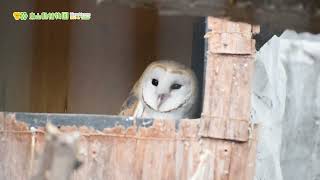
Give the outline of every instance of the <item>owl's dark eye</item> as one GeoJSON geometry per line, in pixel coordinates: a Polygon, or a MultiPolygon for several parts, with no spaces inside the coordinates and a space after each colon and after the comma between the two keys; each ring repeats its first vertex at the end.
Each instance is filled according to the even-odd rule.
{"type": "Polygon", "coordinates": [[[177,84],[172,84],[171,87],[171,89],[180,89],[182,86],[183,85],[177,84]]]}
{"type": "Polygon", "coordinates": [[[152,79],[152,83],[154,86],[158,86],[158,80],[156,79],[152,79]]]}

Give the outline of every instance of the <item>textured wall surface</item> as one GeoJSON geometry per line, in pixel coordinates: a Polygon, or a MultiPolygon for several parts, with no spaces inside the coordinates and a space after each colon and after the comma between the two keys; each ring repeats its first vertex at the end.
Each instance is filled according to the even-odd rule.
{"type": "Polygon", "coordinates": [[[303,179],[310,180],[315,180],[320,179],[320,171],[319,167],[320,163],[320,126],[320,52],[320,35],[302,34],[297,34],[291,31],[287,31],[279,37],[274,36],[257,54],[255,78],[253,85],[253,119],[261,124],[260,138],[258,147],[256,179],[259,180],[299,180],[303,179]]]}

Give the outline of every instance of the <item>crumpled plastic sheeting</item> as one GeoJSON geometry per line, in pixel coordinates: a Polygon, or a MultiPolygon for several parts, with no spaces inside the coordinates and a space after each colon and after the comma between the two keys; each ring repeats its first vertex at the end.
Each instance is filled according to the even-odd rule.
{"type": "Polygon", "coordinates": [[[292,31],[285,31],[280,37],[274,36],[268,43],[263,46],[257,54],[256,64],[253,83],[252,104],[252,121],[261,124],[259,135],[256,164],[256,180],[320,180],[320,35],[314,35],[307,33],[298,34],[292,31]]]}

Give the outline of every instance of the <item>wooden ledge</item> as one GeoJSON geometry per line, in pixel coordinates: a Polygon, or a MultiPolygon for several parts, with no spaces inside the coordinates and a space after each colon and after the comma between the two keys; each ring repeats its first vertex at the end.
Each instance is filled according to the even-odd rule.
{"type": "Polygon", "coordinates": [[[206,118],[202,118],[202,120],[200,123],[200,136],[209,138],[225,140],[240,142],[247,142],[249,139],[249,134],[250,124],[248,120],[233,120],[235,119],[223,120],[222,118],[212,117],[204,117],[206,118]]]}

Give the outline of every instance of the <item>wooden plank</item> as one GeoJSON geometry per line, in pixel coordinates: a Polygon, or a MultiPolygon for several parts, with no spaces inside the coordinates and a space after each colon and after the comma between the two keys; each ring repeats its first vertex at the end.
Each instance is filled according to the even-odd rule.
{"type": "Polygon", "coordinates": [[[202,148],[201,147],[202,153],[200,153],[200,161],[192,179],[201,179],[242,180],[249,180],[253,179],[255,171],[256,152],[257,138],[257,132],[258,128],[254,126],[252,136],[247,142],[236,142],[213,139],[207,138],[203,139],[202,148]]]}
{"type": "Polygon", "coordinates": [[[250,54],[254,51],[255,47],[253,44],[252,35],[253,34],[251,25],[244,23],[235,23],[225,19],[211,18],[210,16],[207,21],[208,27],[208,32],[205,36],[208,40],[208,45],[209,47],[208,52],[211,53],[235,54],[250,54]]]}
{"type": "Polygon", "coordinates": [[[182,140],[176,142],[176,150],[175,154],[176,158],[176,170],[175,179],[190,179],[194,174],[200,162],[200,154],[202,150],[201,143],[202,142],[197,140],[199,140],[198,133],[199,131],[198,126],[200,122],[198,118],[197,120],[184,120],[180,123],[179,130],[177,133],[177,138],[182,140]],[[189,140],[185,139],[187,138],[192,138],[189,140]]]}
{"type": "Polygon", "coordinates": [[[244,120],[238,120],[232,119],[227,121],[220,118],[202,118],[200,133],[201,137],[207,137],[224,140],[229,140],[233,141],[244,142],[248,141],[249,135],[248,131],[249,123],[248,121],[244,120]]]}
{"type": "MultiPolygon", "coordinates": [[[[72,132],[76,131],[80,132],[79,150],[78,157],[84,164],[73,174],[72,179],[77,180],[88,179],[88,177],[95,179],[126,179],[130,178],[136,180],[145,179],[198,179],[238,179],[236,178],[231,178],[231,173],[241,177],[249,176],[248,173],[252,173],[255,151],[251,146],[255,145],[255,141],[249,140],[250,143],[241,143],[205,138],[198,138],[200,119],[188,120],[181,120],[177,125],[174,121],[166,120],[156,120],[147,127],[143,127],[143,123],[133,123],[127,127],[105,124],[104,120],[108,120],[107,116],[103,116],[105,119],[98,119],[105,128],[101,130],[94,129],[94,126],[84,126],[80,119],[85,119],[89,121],[100,117],[95,115],[78,115],[78,117],[72,116],[72,118],[80,120],[79,124],[69,125],[64,122],[67,115],[55,115],[54,117],[46,116],[47,119],[55,119],[54,124],[60,118],[64,124],[60,124],[60,131],[65,132],[72,132]],[[251,166],[247,169],[241,169],[247,166],[251,166]]],[[[27,175],[35,172],[31,165],[35,168],[38,163],[36,155],[41,153],[45,144],[44,133],[44,128],[40,125],[33,123],[36,121],[43,121],[44,114],[30,114],[16,118],[16,114],[12,113],[0,113],[0,133],[2,134],[0,144],[0,152],[5,156],[0,156],[0,176],[3,179],[27,179],[27,175]],[[35,127],[34,133],[30,132],[31,126],[25,122],[32,122],[35,127]],[[22,120],[22,118],[32,118],[34,121],[26,120],[22,120]],[[35,140],[32,146],[32,136],[35,140]],[[36,156],[31,156],[33,152],[36,156]]],[[[110,116],[110,120],[116,117],[110,116]]],[[[121,125],[121,117],[118,120],[121,125]]]]}
{"type": "Polygon", "coordinates": [[[242,23],[237,23],[221,19],[209,17],[208,20],[208,26],[209,32],[206,36],[208,39],[208,54],[206,67],[205,86],[205,90],[202,115],[203,119],[201,126],[200,134],[205,137],[209,137],[243,142],[248,140],[248,131],[251,103],[250,99],[251,81],[253,70],[253,58],[255,51],[254,44],[254,40],[252,40],[252,34],[256,33],[259,29],[248,24],[242,23]],[[226,38],[221,38],[223,36],[226,38]]]}
{"type": "Polygon", "coordinates": [[[138,139],[138,143],[143,146],[145,152],[138,157],[137,161],[141,160],[143,163],[140,176],[140,179],[155,179],[153,180],[160,179],[170,179],[174,177],[175,170],[174,167],[175,158],[174,160],[175,142],[171,140],[175,139],[175,121],[168,121],[156,120],[151,128],[141,128],[139,132],[139,137],[143,139],[138,139]],[[162,138],[169,140],[167,141],[161,141],[162,138]],[[149,140],[144,140],[147,138],[152,138],[149,140]]]}
{"type": "Polygon", "coordinates": [[[31,145],[31,136],[32,136],[30,132],[22,133],[23,132],[28,131],[28,128],[20,124],[14,124],[14,116],[8,116],[6,117],[1,114],[0,119],[2,126],[0,144],[0,154],[1,152],[0,161],[0,179],[26,179],[26,176],[30,175],[30,167],[31,145]],[[20,133],[13,134],[6,131],[8,129],[12,129],[12,130],[20,133]]]}
{"type": "Polygon", "coordinates": [[[205,92],[204,97],[202,117],[204,118],[201,135],[206,136],[215,137],[221,139],[232,139],[240,141],[246,141],[248,138],[248,130],[244,127],[248,126],[248,119],[250,115],[250,111],[251,103],[250,98],[251,76],[253,69],[253,60],[252,56],[245,56],[223,55],[215,54],[210,56],[209,54],[206,69],[205,92]]]}
{"type": "MultiPolygon", "coordinates": [[[[92,126],[82,126],[81,119],[91,120],[100,117],[95,115],[78,115],[79,123],[75,123],[71,125],[66,124],[64,118],[71,115],[52,115],[44,116],[44,114],[30,114],[23,116],[21,114],[18,121],[15,113],[0,113],[0,132],[4,141],[0,141],[1,151],[5,156],[1,156],[0,166],[5,168],[0,169],[0,177],[6,177],[3,179],[27,179],[25,175],[35,173],[31,168],[31,164],[35,165],[39,163],[35,155],[33,160],[31,153],[39,154],[43,151],[44,143],[44,132],[43,123],[36,124],[35,122],[51,119],[54,124],[58,124],[56,119],[62,119],[59,126],[61,132],[68,132],[79,131],[81,135],[79,143],[79,159],[83,162],[83,166],[78,169],[71,179],[83,180],[90,176],[94,179],[126,179],[131,176],[134,179],[175,179],[175,177],[183,177],[188,178],[192,176],[199,162],[198,158],[201,148],[198,138],[198,132],[199,120],[182,120],[177,125],[175,121],[165,120],[156,120],[152,122],[147,126],[142,123],[133,123],[127,127],[114,125],[105,124],[102,118],[98,120],[106,127],[99,131],[92,126]],[[25,122],[33,123],[36,132],[34,135],[30,130],[31,126],[25,122]],[[35,144],[33,147],[31,141],[33,135],[35,139],[35,144]],[[32,118],[34,121],[23,119],[20,118],[32,118]]],[[[121,124],[121,118],[118,118],[119,124],[121,124]]],[[[70,120],[78,118],[73,116],[70,120]]],[[[110,116],[110,120],[115,117],[110,116]]],[[[102,116],[106,119],[107,116],[102,116]]]]}
{"type": "Polygon", "coordinates": [[[214,179],[226,179],[230,180],[241,179],[253,180],[255,167],[256,140],[256,128],[253,128],[253,134],[250,134],[251,127],[249,122],[251,106],[251,80],[253,72],[253,61],[255,53],[255,43],[252,39],[252,35],[258,32],[259,28],[243,23],[238,23],[216,18],[208,17],[208,24],[209,33],[207,33],[208,43],[207,61],[206,65],[205,88],[202,117],[200,125],[200,135],[206,140],[205,142],[208,149],[215,149],[212,155],[215,157],[214,165],[214,179]]]}
{"type": "Polygon", "coordinates": [[[216,117],[238,119],[246,119],[250,114],[250,96],[251,80],[251,76],[253,72],[253,56],[216,55],[209,55],[207,64],[206,69],[206,78],[205,82],[206,86],[204,98],[206,100],[204,103],[203,112],[203,116],[216,117]]]}
{"type": "Polygon", "coordinates": [[[229,174],[229,179],[242,179],[249,180],[254,178],[255,172],[256,152],[258,132],[259,129],[257,125],[252,127],[252,132],[251,137],[247,143],[231,143],[232,145],[231,160],[229,174]]]}

